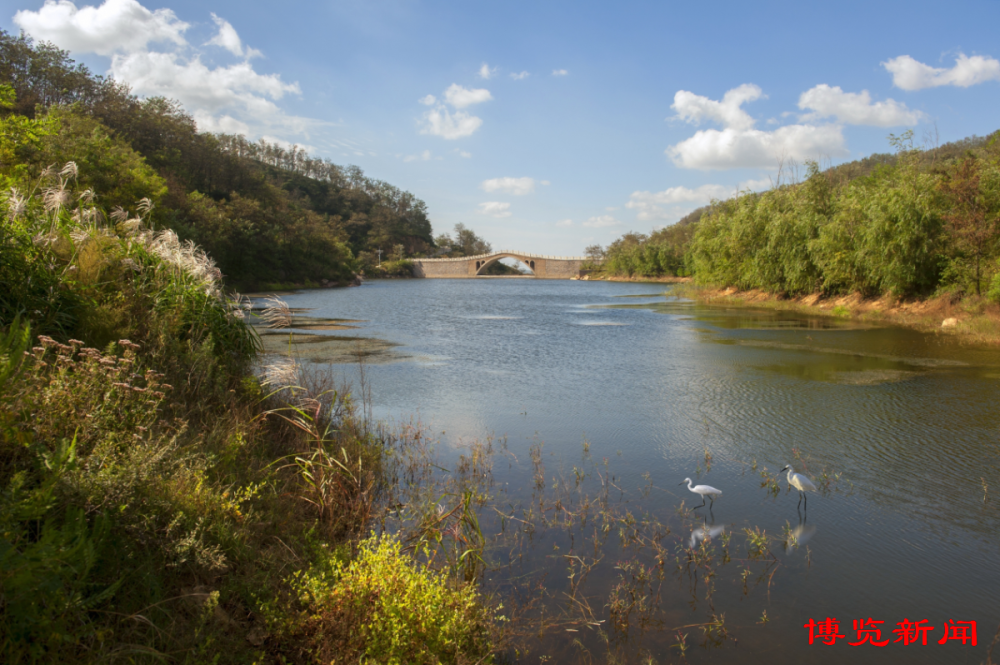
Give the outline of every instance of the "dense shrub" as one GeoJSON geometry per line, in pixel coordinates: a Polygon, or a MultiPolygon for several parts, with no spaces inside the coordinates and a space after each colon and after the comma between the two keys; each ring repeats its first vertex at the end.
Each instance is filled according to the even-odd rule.
{"type": "Polygon", "coordinates": [[[466,662],[482,662],[490,653],[489,629],[491,617],[473,585],[457,586],[443,574],[432,571],[402,552],[402,545],[392,536],[372,536],[361,543],[357,557],[348,564],[338,562],[297,575],[295,584],[312,614],[303,629],[314,645],[315,655],[322,663],[337,660],[399,664],[426,664],[466,662]]]}
{"type": "Polygon", "coordinates": [[[635,275],[648,276],[682,276],[687,274],[685,250],[696,227],[689,224],[680,223],[648,235],[633,233],[626,234],[612,243],[606,250],[593,249],[595,254],[603,254],[602,269],[611,274],[631,276],[635,275]]]}
{"type": "Polygon", "coordinates": [[[379,264],[365,266],[364,275],[369,278],[404,278],[413,277],[413,271],[414,265],[413,261],[406,259],[396,261],[385,261],[379,264]]]}
{"type": "Polygon", "coordinates": [[[759,193],[746,192],[697,212],[697,220],[690,219],[651,235],[627,234],[608,247],[602,268],[612,274],[656,276],[689,272],[702,284],[758,289],[780,294],[859,292],[868,296],[891,294],[897,297],[929,295],[942,288],[956,293],[980,293],[985,289],[989,298],[1000,299],[1000,287],[995,287],[1000,233],[1000,131],[985,140],[977,138],[927,151],[913,150],[910,133],[890,138],[898,152],[821,171],[816,163],[809,163],[806,180],[759,193]]]}

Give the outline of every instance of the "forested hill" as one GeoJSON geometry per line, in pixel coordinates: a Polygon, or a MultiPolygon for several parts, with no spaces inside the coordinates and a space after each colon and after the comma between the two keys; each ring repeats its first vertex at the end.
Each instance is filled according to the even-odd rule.
{"type": "Polygon", "coordinates": [[[758,193],[746,192],[695,211],[680,223],[649,235],[629,233],[607,247],[603,270],[612,274],[641,275],[690,275],[703,284],[765,290],[776,294],[859,293],[866,295],[924,296],[944,292],[984,296],[1000,302],[1000,132],[924,150],[914,148],[911,131],[890,137],[895,154],[879,154],[823,170],[815,163],[807,163],[804,174],[788,173],[771,190],[758,193]]]}
{"type": "Polygon", "coordinates": [[[0,31],[0,85],[12,86],[15,100],[0,112],[5,117],[46,118],[45,130],[8,148],[10,154],[0,164],[3,188],[29,186],[48,165],[76,161],[80,183],[100,194],[98,203],[108,216],[118,205],[129,211],[145,196],[155,204],[150,221],[159,228],[167,227],[202,246],[215,259],[230,285],[248,289],[277,284],[346,283],[369,261],[376,247],[395,254],[420,255],[435,247],[425,202],[389,184],[367,177],[357,166],[342,167],[325,160],[312,158],[297,148],[288,149],[261,141],[252,144],[243,137],[200,133],[192,117],[176,102],[162,98],[139,99],[123,84],[94,74],[51,45],[0,31]]]}

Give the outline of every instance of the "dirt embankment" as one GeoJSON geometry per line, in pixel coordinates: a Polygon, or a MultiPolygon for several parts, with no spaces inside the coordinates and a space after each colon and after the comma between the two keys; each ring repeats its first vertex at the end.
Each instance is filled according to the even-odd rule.
{"type": "Polygon", "coordinates": [[[803,296],[789,297],[758,290],[742,291],[734,287],[722,288],[696,286],[690,277],[643,277],[611,276],[596,272],[581,278],[591,281],[604,281],[675,284],[674,293],[707,304],[790,310],[815,315],[823,315],[906,326],[925,331],[952,335],[972,343],[1000,344],[1000,304],[991,302],[983,297],[948,294],[932,298],[903,300],[889,296],[878,298],[864,298],[860,294],[826,297],[819,293],[803,296]]]}
{"type": "Polygon", "coordinates": [[[685,285],[679,294],[704,303],[793,310],[808,313],[909,326],[917,329],[955,335],[970,342],[1000,344],[1000,305],[976,296],[957,297],[948,295],[924,299],[902,300],[887,296],[876,299],[863,297],[859,294],[829,297],[818,294],[796,297],[786,297],[757,290],[741,291],[733,287],[722,289],[685,285]]]}

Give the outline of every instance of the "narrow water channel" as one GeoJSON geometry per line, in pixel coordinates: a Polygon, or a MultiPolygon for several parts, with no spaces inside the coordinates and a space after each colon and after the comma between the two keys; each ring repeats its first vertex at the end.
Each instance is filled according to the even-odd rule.
{"type": "MultiPolygon", "coordinates": [[[[552,630],[533,648],[531,661],[545,653],[555,662],[606,662],[610,650],[630,662],[735,662],[981,663],[1000,620],[1000,350],[959,344],[947,336],[769,312],[697,306],[668,296],[663,285],[493,279],[381,281],[350,289],[305,291],[284,298],[308,317],[343,320],[341,325],[313,326],[311,343],[294,346],[306,361],[334,362],[347,379],[358,380],[350,349],[363,349],[376,416],[406,421],[415,416],[438,439],[445,456],[486,435],[505,438],[508,454],[493,472],[512,512],[536,502],[532,450],[543,460],[545,490],[570,482],[581,468],[591,488],[613,479],[617,498],[631,514],[660,521],[670,532],[660,544],[672,557],[664,563],[610,545],[588,581],[587,596],[598,626],[552,630]],[[657,607],[648,625],[639,626],[640,607],[625,638],[610,630],[609,593],[629,577],[634,562],[659,570],[657,607]],[[808,513],[797,510],[797,495],[780,475],[777,486],[761,484],[785,465],[803,466],[824,489],[808,497],[808,513]],[[711,510],[678,512],[702,501],[679,484],[685,477],[723,490],[711,510]],[[896,642],[903,621],[928,621],[927,644],[896,642]],[[714,559],[701,569],[682,552],[708,532],[714,559]],[[948,621],[976,622],[977,642],[941,639],[948,621]],[[836,618],[842,637],[808,644],[810,619],[817,623],[836,618]],[[854,621],[873,619],[887,645],[860,644],[854,621]],[[768,535],[769,553],[754,558],[745,529],[768,535]],[[729,561],[724,563],[722,534],[727,534],[729,561]],[[723,628],[703,628],[723,614],[723,628]]],[[[573,591],[564,554],[584,552],[583,530],[538,533],[521,552],[518,574],[542,574],[551,592],[573,591]]],[[[500,529],[500,522],[487,520],[483,529],[500,529]]],[[[507,583],[497,574],[490,580],[500,588],[507,583]]]]}

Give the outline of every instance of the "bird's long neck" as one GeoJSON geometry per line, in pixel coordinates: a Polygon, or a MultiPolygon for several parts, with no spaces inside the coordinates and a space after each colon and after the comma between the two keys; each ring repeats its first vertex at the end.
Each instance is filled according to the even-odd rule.
{"type": "Polygon", "coordinates": [[[693,484],[692,480],[688,479],[688,484],[687,486],[690,491],[693,491],[693,484]]]}

